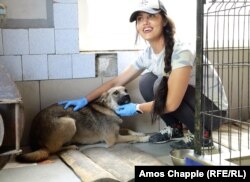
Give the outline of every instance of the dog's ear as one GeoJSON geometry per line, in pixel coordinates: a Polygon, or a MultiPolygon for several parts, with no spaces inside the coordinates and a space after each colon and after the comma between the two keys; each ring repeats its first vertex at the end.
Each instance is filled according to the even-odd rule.
{"type": "Polygon", "coordinates": [[[106,104],[107,102],[108,93],[106,92],[105,92],[99,97],[98,101],[103,104],[106,104]]]}

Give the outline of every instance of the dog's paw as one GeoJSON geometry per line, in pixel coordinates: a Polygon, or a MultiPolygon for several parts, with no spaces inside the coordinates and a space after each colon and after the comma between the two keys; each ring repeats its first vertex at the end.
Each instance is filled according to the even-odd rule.
{"type": "Polygon", "coordinates": [[[145,134],[144,133],[136,132],[132,130],[128,130],[128,134],[138,136],[145,136],[145,134]]]}
{"type": "Polygon", "coordinates": [[[73,145],[72,144],[71,149],[75,150],[79,150],[80,149],[77,145],[73,145]]]}
{"type": "Polygon", "coordinates": [[[148,135],[140,137],[140,142],[145,142],[143,143],[148,142],[149,142],[149,139],[150,137],[151,136],[148,135]]]}

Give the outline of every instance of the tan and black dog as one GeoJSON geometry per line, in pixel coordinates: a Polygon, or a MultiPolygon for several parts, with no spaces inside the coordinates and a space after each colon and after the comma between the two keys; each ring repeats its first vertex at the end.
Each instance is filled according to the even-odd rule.
{"type": "Polygon", "coordinates": [[[63,146],[73,144],[92,144],[104,141],[109,147],[117,143],[134,142],[148,142],[149,136],[143,135],[143,134],[130,131],[128,135],[119,135],[120,125],[123,121],[114,111],[117,107],[119,105],[125,104],[130,102],[130,97],[125,87],[120,86],[118,87],[114,87],[104,93],[97,99],[75,113],[70,107],[66,111],[61,105],[55,104],[44,109],[34,118],[31,129],[31,145],[34,151],[26,154],[21,154],[17,156],[17,161],[24,162],[38,162],[47,159],[49,155],[57,152],[61,150],[63,146]]]}

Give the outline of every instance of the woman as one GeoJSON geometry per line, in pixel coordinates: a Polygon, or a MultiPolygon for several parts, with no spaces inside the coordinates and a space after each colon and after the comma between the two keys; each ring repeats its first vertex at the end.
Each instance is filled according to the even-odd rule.
{"type": "MultiPolygon", "coordinates": [[[[105,83],[82,99],[60,102],[60,104],[65,104],[64,109],[74,105],[74,111],[83,107],[89,102],[97,98],[105,91],[114,86],[121,85],[125,85],[143,73],[141,77],[139,85],[141,93],[146,102],[140,104],[132,103],[120,106],[115,112],[121,116],[132,116],[140,113],[153,112],[153,122],[160,116],[165,122],[167,126],[164,130],[150,137],[150,142],[159,143],[168,141],[174,137],[183,137],[182,126],[179,122],[184,123],[191,133],[194,133],[194,119],[195,97],[195,91],[194,87],[195,73],[194,64],[195,56],[194,51],[190,50],[190,46],[174,39],[175,29],[174,24],[168,16],[164,5],[158,0],[149,0],[141,2],[130,17],[130,22],[136,21],[136,28],[137,32],[149,45],[133,64],[129,65],[122,73],[113,79],[105,83]]],[[[172,147],[179,148],[193,148],[193,135],[190,133],[189,140],[176,143],[172,147]]],[[[208,139],[204,144],[209,147],[213,145],[211,140],[208,139]]],[[[213,129],[208,124],[207,129],[213,129]]]]}

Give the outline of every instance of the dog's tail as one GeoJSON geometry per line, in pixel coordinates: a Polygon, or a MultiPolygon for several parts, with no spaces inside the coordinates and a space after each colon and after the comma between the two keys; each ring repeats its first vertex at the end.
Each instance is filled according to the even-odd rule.
{"type": "Polygon", "coordinates": [[[23,154],[18,155],[16,158],[16,159],[18,162],[22,162],[29,163],[38,162],[48,159],[48,158],[50,154],[50,153],[47,149],[43,148],[43,149],[36,150],[36,151],[23,154]]]}

